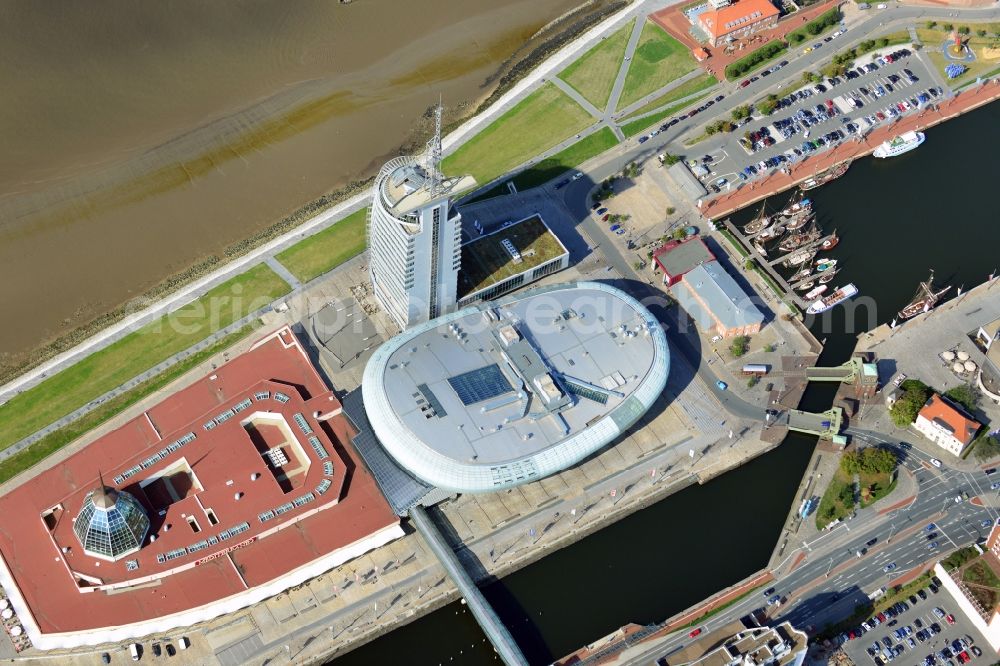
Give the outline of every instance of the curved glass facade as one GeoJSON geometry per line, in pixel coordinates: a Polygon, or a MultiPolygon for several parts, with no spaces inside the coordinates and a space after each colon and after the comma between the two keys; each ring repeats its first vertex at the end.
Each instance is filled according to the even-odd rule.
{"type": "Polygon", "coordinates": [[[86,553],[94,556],[113,560],[138,551],[149,529],[149,520],[143,508],[135,498],[127,492],[114,490],[107,488],[99,488],[89,492],[84,501],[82,509],[74,524],[74,531],[86,553]]]}

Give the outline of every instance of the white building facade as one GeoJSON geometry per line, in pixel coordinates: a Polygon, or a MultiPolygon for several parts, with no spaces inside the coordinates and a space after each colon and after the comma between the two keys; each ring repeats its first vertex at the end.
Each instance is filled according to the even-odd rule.
{"type": "Polygon", "coordinates": [[[453,181],[442,182],[432,166],[422,164],[415,158],[399,157],[384,165],[376,178],[367,227],[370,252],[369,273],[375,297],[402,330],[452,311],[457,301],[457,277],[461,262],[461,215],[451,207],[450,193],[458,183],[453,181]]]}

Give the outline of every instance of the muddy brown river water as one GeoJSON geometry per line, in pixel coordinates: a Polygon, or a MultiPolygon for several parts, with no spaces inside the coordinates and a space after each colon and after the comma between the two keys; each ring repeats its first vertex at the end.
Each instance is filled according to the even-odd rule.
{"type": "Polygon", "coordinates": [[[345,6],[329,0],[205,3],[66,0],[56,4],[19,1],[0,4],[0,216],[0,301],[11,325],[0,327],[0,350],[7,361],[124,302],[165,278],[269,225],[310,200],[371,172],[407,139],[425,111],[441,95],[449,106],[475,102],[488,92],[483,83],[540,28],[579,4],[578,0],[360,0],[345,6]]]}

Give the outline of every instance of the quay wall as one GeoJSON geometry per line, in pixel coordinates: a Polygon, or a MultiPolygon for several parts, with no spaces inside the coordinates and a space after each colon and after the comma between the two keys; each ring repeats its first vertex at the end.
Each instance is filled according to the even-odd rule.
{"type": "Polygon", "coordinates": [[[820,155],[809,158],[787,169],[787,174],[779,170],[761,181],[747,184],[734,192],[711,199],[701,208],[701,214],[710,219],[719,219],[752,204],[789,189],[822,171],[839,163],[870,155],[882,142],[907,131],[924,130],[973,110],[1000,98],[1000,79],[990,79],[980,85],[971,87],[950,98],[929,106],[918,113],[874,130],[863,139],[848,141],[820,155]]]}

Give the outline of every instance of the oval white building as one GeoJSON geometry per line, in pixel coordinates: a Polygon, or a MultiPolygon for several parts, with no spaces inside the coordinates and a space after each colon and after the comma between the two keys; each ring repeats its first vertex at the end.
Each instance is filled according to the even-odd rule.
{"type": "Polygon", "coordinates": [[[583,282],[555,285],[471,306],[417,325],[383,344],[366,364],[362,386],[365,409],[373,430],[385,450],[407,471],[431,485],[454,492],[487,492],[536,480],[572,466],[612,442],[642,416],[663,391],[669,371],[669,351],[663,329],[647,308],[623,291],[602,283],[583,282]]]}

